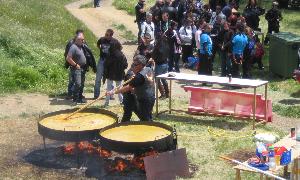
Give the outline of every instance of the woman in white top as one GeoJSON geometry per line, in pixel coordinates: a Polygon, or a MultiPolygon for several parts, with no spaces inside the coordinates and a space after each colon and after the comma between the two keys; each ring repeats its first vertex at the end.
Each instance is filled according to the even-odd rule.
{"type": "Polygon", "coordinates": [[[192,19],[187,19],[186,24],[180,28],[179,33],[181,41],[182,51],[182,60],[184,64],[188,63],[188,57],[192,56],[193,54],[193,42],[194,34],[195,30],[192,25],[193,22],[192,19]]]}

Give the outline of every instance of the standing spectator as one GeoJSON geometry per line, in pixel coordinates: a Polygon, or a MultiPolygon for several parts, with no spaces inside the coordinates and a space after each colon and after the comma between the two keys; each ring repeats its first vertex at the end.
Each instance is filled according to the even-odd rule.
{"type": "Polygon", "coordinates": [[[176,72],[179,72],[179,62],[181,51],[181,45],[180,47],[181,42],[179,36],[179,34],[177,30],[177,25],[178,25],[175,21],[171,21],[171,24],[169,29],[166,33],[166,35],[168,39],[170,51],[169,53],[168,64],[168,70],[169,72],[174,71],[174,67],[176,72]]]}
{"type": "Polygon", "coordinates": [[[279,24],[282,19],[282,16],[280,10],[278,8],[278,4],[275,0],[272,4],[272,9],[268,10],[265,16],[265,18],[268,22],[268,34],[266,38],[265,39],[264,44],[268,44],[269,42],[269,35],[273,33],[273,30],[276,34],[277,33],[279,32],[280,24],[279,24]]]}
{"type": "Polygon", "coordinates": [[[203,28],[204,30],[200,37],[200,50],[199,59],[198,74],[207,75],[212,75],[212,62],[211,58],[212,54],[212,41],[209,35],[211,31],[211,26],[210,28],[209,24],[205,24],[203,28]]]}
{"type": "Polygon", "coordinates": [[[222,22],[226,20],[226,16],[223,14],[221,10],[222,10],[221,6],[217,5],[219,6],[216,6],[216,11],[211,13],[213,14],[212,15],[209,23],[212,27],[214,25],[218,17],[222,19],[221,20],[222,22]]]}
{"type": "Polygon", "coordinates": [[[177,10],[177,17],[178,23],[178,27],[181,27],[184,22],[183,23],[185,14],[187,12],[188,6],[187,1],[185,0],[181,0],[179,3],[177,10]]]}
{"type": "Polygon", "coordinates": [[[208,23],[209,23],[211,19],[212,15],[212,11],[209,6],[209,4],[205,4],[203,7],[202,18],[204,18],[207,24],[208,23]]]}
{"type": "MultiPolygon", "coordinates": [[[[121,83],[124,78],[125,74],[125,70],[128,66],[126,57],[125,56],[122,51],[122,47],[120,43],[119,42],[115,42],[113,43],[112,43],[109,49],[110,56],[105,60],[104,65],[104,79],[107,79],[107,91],[111,91],[113,86],[113,81],[115,81],[116,85],[116,87],[121,85],[121,83]]],[[[110,96],[106,96],[106,98],[104,106],[108,106],[109,104],[110,96]]],[[[118,94],[118,96],[120,104],[122,104],[123,100],[123,98],[122,94],[118,94]]]]}
{"type": "Polygon", "coordinates": [[[226,0],[209,0],[209,3],[211,9],[213,9],[211,10],[215,12],[217,8],[217,6],[220,6],[221,9],[226,6],[226,0]]]}
{"type": "Polygon", "coordinates": [[[223,24],[223,29],[218,35],[218,39],[220,51],[221,63],[221,76],[225,77],[231,73],[231,62],[230,57],[232,53],[231,48],[231,43],[232,37],[234,33],[229,27],[229,24],[226,20],[223,24]]]}
{"type": "MultiPolygon", "coordinates": [[[[246,27],[245,29],[245,33],[247,37],[247,41],[248,40],[245,48],[243,53],[242,70],[243,68],[242,78],[251,78],[250,71],[250,67],[251,61],[253,57],[252,52],[254,51],[255,45],[255,37],[254,32],[250,27],[246,27]]],[[[237,24],[242,24],[240,23],[239,23],[237,24]]],[[[243,24],[242,25],[245,27],[243,24]]]]}
{"type": "Polygon", "coordinates": [[[65,68],[68,69],[69,69],[69,80],[67,90],[67,95],[66,99],[71,99],[73,98],[74,82],[72,80],[72,75],[70,65],[67,60],[67,56],[70,48],[75,41],[75,38],[79,35],[77,34],[83,33],[83,30],[79,29],[77,29],[75,33],[75,37],[68,41],[67,45],[66,45],[64,54],[65,62],[65,68]]]}
{"type": "Polygon", "coordinates": [[[249,0],[247,5],[244,10],[243,16],[245,17],[246,22],[249,27],[255,31],[261,31],[261,29],[259,27],[259,20],[260,22],[259,16],[263,15],[265,12],[265,10],[259,7],[258,6],[256,0],[249,0]]]}
{"type": "Polygon", "coordinates": [[[136,19],[137,20],[135,20],[138,26],[138,41],[140,44],[141,30],[141,25],[146,19],[145,3],[145,0],[139,0],[139,1],[135,7],[136,19]]]}
{"type": "MultiPolygon", "coordinates": [[[[168,71],[168,61],[170,49],[169,46],[169,42],[167,41],[167,37],[164,35],[158,40],[157,41],[152,54],[152,59],[154,60],[155,64],[155,76],[156,76],[167,73],[168,71]]],[[[168,98],[169,96],[169,91],[168,84],[166,79],[160,79],[158,83],[157,81],[159,91],[160,91],[161,96],[158,98],[168,98]]]]}
{"type": "Polygon", "coordinates": [[[194,29],[192,27],[192,23],[193,23],[192,19],[187,19],[185,25],[183,26],[179,29],[179,33],[181,41],[182,51],[182,60],[184,64],[185,67],[188,62],[188,57],[192,56],[193,54],[193,47],[194,29]]]}
{"type": "Polygon", "coordinates": [[[99,7],[100,7],[100,0],[94,0],[94,8],[99,7]]]}
{"type": "Polygon", "coordinates": [[[202,33],[202,29],[203,27],[206,23],[204,19],[201,19],[197,21],[196,26],[197,29],[195,33],[195,38],[194,36],[195,40],[195,43],[198,55],[199,58],[200,46],[200,36],[202,33]]]}
{"type": "Polygon", "coordinates": [[[174,7],[173,2],[174,1],[169,0],[165,0],[164,4],[162,8],[162,12],[168,12],[169,16],[169,19],[175,21],[177,20],[176,13],[177,15],[177,9],[174,7]]]}
{"type": "Polygon", "coordinates": [[[150,12],[153,16],[153,20],[154,24],[156,24],[161,20],[162,12],[162,8],[164,4],[163,0],[156,0],[156,1],[155,5],[150,8],[150,12]]]}
{"type": "Polygon", "coordinates": [[[258,64],[258,68],[261,70],[265,69],[264,68],[262,61],[262,59],[264,55],[264,49],[262,43],[261,43],[259,38],[257,36],[255,39],[255,45],[254,49],[253,58],[252,65],[256,63],[258,64]]]}
{"type": "Polygon", "coordinates": [[[222,20],[220,16],[218,16],[216,21],[213,26],[210,37],[211,37],[213,45],[212,54],[212,62],[214,62],[214,59],[217,52],[219,52],[220,49],[218,45],[219,43],[218,35],[222,29],[222,20]]]}
{"type": "Polygon", "coordinates": [[[113,37],[114,31],[111,29],[107,29],[107,30],[104,37],[101,37],[97,42],[97,47],[99,48],[100,52],[100,57],[97,66],[97,72],[95,81],[94,92],[94,97],[95,99],[99,97],[100,94],[101,80],[103,76],[104,68],[104,61],[109,57],[110,53],[109,54],[109,49],[112,43],[115,43],[119,41],[113,37]]]}
{"type": "Polygon", "coordinates": [[[160,38],[161,38],[161,37],[169,28],[170,24],[168,12],[163,12],[162,15],[162,20],[160,21],[159,22],[156,27],[155,29],[156,33],[155,31],[155,36],[156,40],[160,38]]]}
{"type": "Polygon", "coordinates": [[[143,40],[145,34],[149,34],[150,35],[151,43],[152,44],[154,44],[155,40],[155,34],[154,36],[155,30],[155,26],[153,22],[152,21],[152,14],[148,12],[146,14],[146,21],[142,23],[141,28],[141,40],[143,40]]]}
{"type": "Polygon", "coordinates": [[[237,31],[232,40],[232,77],[235,77],[240,78],[240,74],[239,70],[240,66],[243,62],[243,53],[248,42],[248,39],[244,32],[244,28],[243,24],[239,24],[238,22],[236,30],[237,31]]]}
{"type": "Polygon", "coordinates": [[[75,38],[74,42],[71,46],[68,52],[67,57],[67,61],[70,65],[72,77],[72,81],[74,82],[73,101],[76,103],[86,103],[86,101],[83,97],[83,91],[85,79],[85,75],[86,71],[85,72],[86,61],[86,57],[85,57],[83,49],[84,37],[83,33],[79,33],[75,38]]]}

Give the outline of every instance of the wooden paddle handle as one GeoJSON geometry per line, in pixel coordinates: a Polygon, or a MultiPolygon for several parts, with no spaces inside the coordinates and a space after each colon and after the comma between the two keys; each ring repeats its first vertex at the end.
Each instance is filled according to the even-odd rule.
{"type": "MultiPolygon", "coordinates": [[[[102,96],[101,96],[94,100],[88,103],[79,109],[69,115],[64,118],[64,120],[66,120],[73,116],[75,114],[85,109],[89,106],[102,98],[106,96],[106,94],[102,96]]],[[[133,78],[133,77],[131,78],[123,83],[123,84],[120,85],[111,90],[112,91],[118,89],[124,85],[130,82],[133,78]]]]}

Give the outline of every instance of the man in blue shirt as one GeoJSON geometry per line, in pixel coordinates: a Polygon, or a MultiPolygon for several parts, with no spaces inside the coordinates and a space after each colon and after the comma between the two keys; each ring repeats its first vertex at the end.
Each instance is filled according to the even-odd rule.
{"type": "Polygon", "coordinates": [[[209,35],[210,31],[211,33],[211,27],[208,25],[210,24],[205,24],[203,28],[204,28],[204,32],[200,35],[200,46],[199,59],[198,74],[207,75],[212,75],[212,58],[211,60],[212,52],[212,41],[210,36],[209,35]]]}
{"type": "Polygon", "coordinates": [[[240,23],[238,23],[237,26],[237,31],[232,40],[232,76],[235,77],[240,78],[239,68],[243,63],[243,53],[248,43],[248,39],[245,33],[244,32],[244,25],[240,23]]]}

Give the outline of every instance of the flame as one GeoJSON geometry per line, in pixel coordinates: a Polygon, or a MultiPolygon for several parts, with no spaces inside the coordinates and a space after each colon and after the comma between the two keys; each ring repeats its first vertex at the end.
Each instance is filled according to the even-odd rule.
{"type": "Polygon", "coordinates": [[[124,171],[127,167],[128,165],[122,160],[117,160],[116,164],[114,168],[116,171],[120,172],[124,171]]]}
{"type": "Polygon", "coordinates": [[[131,161],[132,164],[137,168],[143,170],[145,170],[143,158],[142,156],[137,156],[139,157],[134,157],[131,161]]]}
{"type": "Polygon", "coordinates": [[[101,157],[107,158],[112,156],[112,153],[109,151],[102,148],[97,148],[96,151],[100,156],[101,157]]]}
{"type": "Polygon", "coordinates": [[[86,144],[83,142],[79,142],[77,145],[77,146],[80,151],[84,151],[86,148],[86,144]]]}
{"type": "Polygon", "coordinates": [[[76,147],[77,147],[79,151],[83,152],[87,152],[89,154],[95,153],[95,147],[91,144],[87,142],[82,141],[75,145],[76,144],[71,144],[64,146],[62,146],[63,152],[64,154],[68,154],[70,155],[75,153],[76,147]]]}
{"type": "Polygon", "coordinates": [[[95,147],[91,144],[89,143],[86,147],[86,149],[89,155],[90,154],[91,154],[95,152],[95,147]]]}
{"type": "Polygon", "coordinates": [[[74,152],[75,146],[72,144],[68,144],[70,145],[63,146],[62,149],[64,154],[66,154],[70,155],[74,154],[74,152]]]}
{"type": "Polygon", "coordinates": [[[145,169],[143,158],[147,156],[159,155],[158,154],[158,152],[154,150],[150,150],[152,151],[149,151],[139,156],[134,157],[131,161],[132,164],[137,168],[142,170],[146,170],[145,169]]]}

